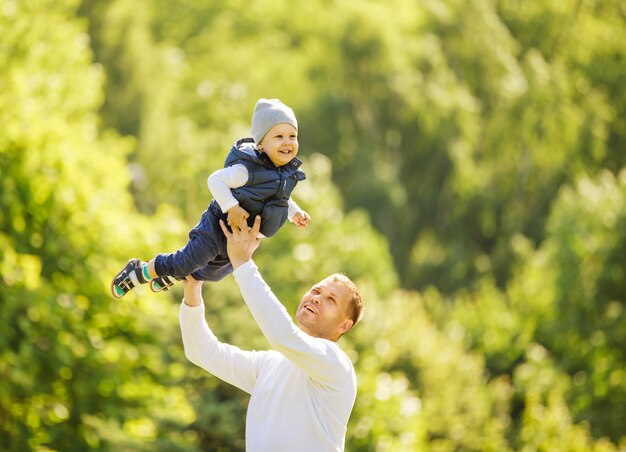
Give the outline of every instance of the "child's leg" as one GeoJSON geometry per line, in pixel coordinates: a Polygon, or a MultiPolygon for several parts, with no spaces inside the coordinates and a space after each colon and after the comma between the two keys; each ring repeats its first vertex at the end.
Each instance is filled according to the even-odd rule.
{"type": "Polygon", "coordinates": [[[172,253],[160,254],[156,256],[152,265],[147,265],[147,271],[149,275],[162,276],[171,276],[179,278],[183,278],[192,273],[198,269],[203,267],[209,262],[216,258],[220,251],[213,240],[208,237],[198,237],[195,233],[186,246],[179,250],[172,253]]]}
{"type": "Polygon", "coordinates": [[[150,260],[150,261],[142,263],[142,274],[145,280],[150,283],[150,287],[153,292],[157,292],[164,291],[168,290],[170,286],[174,285],[176,281],[184,278],[177,277],[165,275],[163,276],[159,276],[156,271],[155,266],[156,257],[150,260]]]}
{"type": "Polygon", "coordinates": [[[155,266],[155,258],[154,258],[150,260],[150,261],[142,263],[142,270],[144,278],[148,280],[149,281],[160,276],[156,273],[155,266]]]}
{"type": "Polygon", "coordinates": [[[192,276],[197,280],[217,282],[233,272],[233,268],[226,252],[218,256],[204,267],[195,271],[192,276]]]}
{"type": "Polygon", "coordinates": [[[125,267],[115,276],[111,284],[111,293],[116,298],[120,298],[138,285],[150,282],[152,287],[154,282],[156,288],[166,287],[173,284],[175,280],[181,280],[198,269],[203,267],[217,256],[225,251],[225,239],[219,225],[219,218],[208,208],[203,214],[200,221],[189,233],[190,240],[184,248],[173,253],[167,254],[161,254],[146,263],[136,259],[129,260],[125,267]]]}
{"type": "MultiPolygon", "coordinates": [[[[199,281],[218,281],[222,279],[233,271],[232,265],[225,252],[217,256],[210,262],[206,266],[195,271],[191,274],[193,278],[199,281]]],[[[169,276],[158,276],[150,280],[150,287],[153,292],[157,292],[166,291],[179,280],[185,279],[180,277],[169,276]]],[[[146,263],[146,268],[149,268],[150,263],[146,263]]]]}
{"type": "MultiPolygon", "coordinates": [[[[191,273],[193,278],[200,281],[211,281],[215,282],[222,279],[233,271],[233,268],[226,251],[224,250],[203,267],[191,273]]],[[[155,278],[150,281],[150,287],[153,292],[167,291],[177,280],[184,279],[182,278],[169,276],[161,276],[155,278]]],[[[146,263],[146,267],[149,268],[150,263],[146,263]]]]}
{"type": "MultiPolygon", "coordinates": [[[[223,259],[230,264],[226,252],[226,242],[219,224],[219,217],[215,215],[208,209],[202,216],[201,220],[189,233],[190,240],[185,247],[173,253],[158,255],[145,265],[145,278],[156,278],[151,281],[151,290],[156,291],[167,290],[168,287],[174,284],[175,280],[182,280],[188,275],[192,274],[217,260],[220,266],[224,265],[223,259]]],[[[196,274],[196,279],[200,279],[196,274]]]]}

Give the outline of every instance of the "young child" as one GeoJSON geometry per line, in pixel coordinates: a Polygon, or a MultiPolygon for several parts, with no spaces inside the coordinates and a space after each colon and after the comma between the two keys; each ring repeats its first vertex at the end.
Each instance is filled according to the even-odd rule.
{"type": "Polygon", "coordinates": [[[214,198],[195,227],[190,232],[188,245],[173,253],[159,254],[147,263],[136,258],[130,259],[126,265],[114,278],[111,284],[112,296],[119,299],[139,284],[150,283],[150,288],[155,292],[166,290],[177,281],[191,275],[195,280],[218,281],[233,271],[226,250],[226,239],[219,225],[220,218],[231,227],[247,228],[252,225],[255,215],[261,215],[261,234],[266,237],[272,237],[288,218],[300,228],[307,227],[311,217],[293,201],[290,196],[297,183],[307,178],[300,168],[302,163],[296,156],[298,152],[298,125],[293,111],[279,100],[261,98],[256,103],[251,122],[251,138],[240,139],[233,146],[227,156],[224,167],[209,176],[207,184],[214,198]]]}

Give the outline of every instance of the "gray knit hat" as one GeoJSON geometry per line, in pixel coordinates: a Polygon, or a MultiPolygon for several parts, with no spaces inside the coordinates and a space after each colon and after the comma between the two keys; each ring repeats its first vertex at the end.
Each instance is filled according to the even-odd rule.
{"type": "Polygon", "coordinates": [[[268,99],[262,98],[257,101],[252,118],[251,127],[251,133],[254,140],[257,144],[261,141],[270,128],[281,123],[285,123],[293,125],[297,131],[298,127],[296,118],[293,110],[278,99],[268,99]]]}

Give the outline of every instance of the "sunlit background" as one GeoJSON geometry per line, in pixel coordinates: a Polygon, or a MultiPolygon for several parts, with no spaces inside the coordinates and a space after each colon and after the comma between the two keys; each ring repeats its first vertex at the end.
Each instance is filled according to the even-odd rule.
{"type": "MultiPolygon", "coordinates": [[[[210,200],[205,178],[221,166],[232,141],[248,134],[253,105],[259,97],[279,98],[294,108],[300,124],[300,153],[308,178],[292,196],[314,219],[305,231],[288,224],[254,255],[265,277],[292,314],[302,292],[330,272],[343,271],[359,283],[365,299],[365,320],[339,343],[355,362],[359,393],[347,430],[346,451],[626,451],[626,3],[621,0],[362,0],[266,0],[0,0],[0,450],[243,451],[247,395],[192,366],[183,355],[177,316],[182,290],[155,295],[143,287],[116,302],[109,294],[110,279],[131,256],[145,259],[180,248],[210,200]]],[[[243,348],[268,348],[230,277],[204,288],[209,323],[220,338],[243,348]]]]}

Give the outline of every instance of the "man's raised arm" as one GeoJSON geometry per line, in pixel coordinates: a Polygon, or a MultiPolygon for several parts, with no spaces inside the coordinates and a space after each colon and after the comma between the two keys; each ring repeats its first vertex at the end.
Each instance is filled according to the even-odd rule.
{"type": "Polygon", "coordinates": [[[202,294],[202,281],[196,281],[190,275],[184,283],[184,300],[180,308],[179,318],[185,355],[188,360],[219,378],[251,394],[256,380],[255,352],[243,351],[232,345],[220,342],[209,328],[204,315],[205,311],[202,294]]]}
{"type": "Polygon", "coordinates": [[[352,368],[348,360],[331,341],[310,336],[295,325],[284,306],[280,302],[263,279],[252,259],[252,255],[259,245],[260,241],[257,237],[260,226],[260,217],[256,216],[254,226],[245,230],[235,227],[232,233],[227,230],[223,222],[220,222],[227,239],[227,250],[234,269],[234,276],[239,286],[242,295],[260,329],[273,348],[281,353],[310,376],[328,384],[342,385],[352,368]]]}

